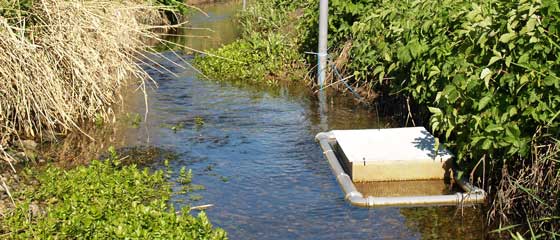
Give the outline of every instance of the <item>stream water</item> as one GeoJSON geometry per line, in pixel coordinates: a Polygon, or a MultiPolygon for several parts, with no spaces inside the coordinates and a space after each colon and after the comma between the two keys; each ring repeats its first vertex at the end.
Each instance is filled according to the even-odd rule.
{"type": "MultiPolygon", "coordinates": [[[[470,208],[462,210],[455,207],[407,208],[387,208],[367,209],[354,207],[345,202],[343,195],[314,137],[319,132],[331,129],[351,129],[384,127],[392,125],[382,120],[380,127],[374,110],[355,105],[352,99],[340,96],[328,98],[329,111],[321,116],[317,102],[306,86],[281,87],[272,89],[239,84],[224,83],[199,78],[193,70],[177,66],[161,59],[161,64],[175,72],[177,76],[148,69],[159,86],[149,91],[149,106],[148,121],[140,121],[137,127],[130,128],[116,136],[120,146],[154,146],[177,154],[170,161],[170,167],[177,170],[183,166],[194,170],[194,183],[204,185],[205,189],[194,193],[176,196],[174,202],[179,207],[190,201],[192,205],[214,204],[206,212],[214,225],[225,229],[231,239],[483,239],[485,235],[483,218],[479,209],[470,208]]],[[[203,7],[209,16],[199,13],[190,18],[191,27],[210,28],[214,31],[197,30],[196,35],[207,35],[211,38],[184,36],[172,40],[202,50],[208,47],[215,47],[235,39],[237,31],[230,18],[239,8],[239,3],[223,3],[203,7]]],[[[144,100],[141,94],[131,94],[127,99],[127,111],[144,114],[144,100]]],[[[193,58],[187,51],[168,51],[161,54],[182,65],[193,58]]],[[[150,165],[155,168],[165,168],[162,161],[155,161],[150,165]]],[[[193,35],[195,31],[187,31],[188,35],[193,35]]],[[[108,144],[96,148],[105,148],[108,144]]]]}

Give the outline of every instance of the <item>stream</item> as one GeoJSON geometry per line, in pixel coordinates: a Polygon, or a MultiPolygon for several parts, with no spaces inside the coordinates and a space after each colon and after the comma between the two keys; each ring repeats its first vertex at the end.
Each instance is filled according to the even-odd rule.
{"type": "MultiPolygon", "coordinates": [[[[356,105],[350,97],[334,96],[328,99],[328,112],[321,114],[318,103],[309,88],[302,82],[297,86],[271,88],[237,83],[227,83],[204,79],[186,65],[193,59],[188,49],[162,52],[158,62],[176,74],[175,75],[146,68],[159,87],[149,89],[147,122],[143,120],[144,100],[142,93],[135,92],[125,96],[126,110],[138,115],[127,115],[130,121],[141,118],[136,125],[119,132],[105,143],[99,143],[94,148],[103,149],[110,145],[131,148],[135,146],[150,146],[174,153],[161,158],[169,159],[169,167],[177,171],[183,166],[193,170],[193,183],[203,185],[205,189],[193,193],[176,195],[173,201],[178,209],[188,202],[194,205],[214,204],[206,212],[213,224],[226,230],[230,239],[484,239],[485,222],[481,209],[449,207],[400,208],[394,207],[370,209],[354,207],[347,203],[314,137],[318,132],[334,129],[352,129],[385,127],[393,125],[383,119],[378,120],[374,110],[356,105]],[[162,55],[180,65],[175,65],[164,59],[162,55]]],[[[172,41],[202,50],[233,41],[237,36],[236,26],[230,19],[240,7],[240,2],[227,2],[201,7],[209,16],[197,12],[189,18],[190,27],[211,29],[178,31],[183,37],[173,37],[172,41]]],[[[149,164],[152,168],[165,169],[164,161],[155,161],[149,164]]]]}

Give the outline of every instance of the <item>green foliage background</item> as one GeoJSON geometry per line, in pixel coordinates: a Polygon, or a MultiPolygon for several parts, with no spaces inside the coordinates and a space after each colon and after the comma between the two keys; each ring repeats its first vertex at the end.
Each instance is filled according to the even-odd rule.
{"type": "MultiPolygon", "coordinates": [[[[560,174],[558,147],[560,132],[560,10],[557,0],[522,0],[518,1],[498,0],[421,0],[401,1],[379,0],[331,0],[329,8],[329,47],[333,53],[348,40],[352,42],[349,63],[345,66],[355,81],[367,84],[379,91],[388,91],[399,96],[409,96],[418,106],[426,106],[430,113],[429,126],[455,154],[460,173],[488,179],[493,186],[487,189],[498,199],[493,207],[498,208],[500,217],[526,218],[532,228],[540,234],[545,233],[554,235],[559,226],[555,216],[560,216],[559,189],[548,184],[557,184],[560,174]],[[505,199],[514,195],[517,199],[505,199]],[[500,196],[506,192],[513,195],[500,196]]],[[[301,25],[303,40],[302,49],[308,51],[316,47],[317,1],[307,1],[301,25]]]]}
{"type": "MultiPolygon", "coordinates": [[[[455,150],[459,163],[475,164],[483,157],[501,161],[518,157],[528,157],[531,152],[530,144],[547,142],[550,137],[560,136],[558,116],[560,112],[559,49],[559,27],[560,11],[556,0],[492,1],[419,1],[388,1],[384,0],[340,1],[333,0],[330,9],[334,10],[329,21],[332,48],[346,40],[353,40],[351,52],[352,59],[348,66],[355,77],[354,81],[363,81],[373,85],[388,85],[396,92],[411,95],[418,103],[428,105],[432,116],[430,126],[447,139],[448,145],[455,150]]],[[[309,7],[306,13],[305,29],[315,29],[316,11],[309,7]]],[[[314,44],[315,35],[310,33],[304,42],[314,44]]]]}

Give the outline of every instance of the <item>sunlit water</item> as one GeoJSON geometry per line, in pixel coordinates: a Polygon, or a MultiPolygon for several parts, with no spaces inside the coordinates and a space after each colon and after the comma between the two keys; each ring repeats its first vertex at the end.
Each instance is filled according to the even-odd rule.
{"type": "MultiPolygon", "coordinates": [[[[193,193],[202,196],[201,200],[192,202],[193,194],[179,195],[173,200],[178,208],[189,202],[193,205],[214,204],[206,212],[214,225],[226,229],[230,239],[484,239],[484,222],[479,209],[468,208],[463,211],[454,207],[364,209],[352,206],[347,203],[314,137],[319,132],[331,129],[345,129],[376,128],[380,125],[388,126],[387,121],[378,120],[374,110],[355,105],[351,99],[339,96],[328,98],[328,112],[321,116],[317,102],[306,86],[295,87],[271,88],[228,84],[199,78],[195,72],[187,68],[183,69],[161,59],[160,63],[175,72],[177,76],[148,69],[160,87],[149,90],[149,106],[148,121],[142,121],[137,128],[130,128],[116,137],[124,145],[151,145],[178,153],[178,158],[170,160],[170,167],[177,172],[183,165],[193,170],[195,184],[202,184],[207,189],[193,193]]],[[[190,27],[213,28],[213,37],[217,42],[204,38],[182,37],[173,40],[200,49],[217,46],[223,42],[232,41],[236,35],[235,24],[231,22],[231,16],[239,8],[238,4],[225,3],[205,7],[209,17],[196,13],[191,19],[190,27]]],[[[126,110],[143,114],[143,98],[138,94],[133,94],[125,101],[129,105],[126,110]]],[[[172,52],[162,53],[168,58],[186,67],[179,57],[189,62],[193,58],[184,51],[177,56],[172,52]]],[[[151,167],[164,168],[163,161],[155,161],[151,167]]]]}

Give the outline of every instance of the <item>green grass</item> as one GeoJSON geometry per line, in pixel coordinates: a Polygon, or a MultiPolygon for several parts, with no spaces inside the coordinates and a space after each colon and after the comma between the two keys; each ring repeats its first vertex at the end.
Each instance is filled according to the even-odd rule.
{"type": "Polygon", "coordinates": [[[280,0],[268,1],[261,0],[250,5],[247,10],[240,12],[236,18],[237,23],[242,27],[240,39],[217,49],[210,50],[207,55],[200,55],[195,58],[195,64],[204,74],[213,79],[234,82],[265,83],[269,85],[275,85],[281,82],[289,82],[303,79],[307,72],[303,58],[298,50],[299,46],[295,37],[295,28],[293,22],[297,20],[293,15],[297,5],[280,0]]]}
{"type": "Polygon", "coordinates": [[[141,170],[135,165],[123,166],[114,158],[106,161],[94,161],[88,166],[81,166],[71,170],[63,170],[53,166],[49,166],[42,170],[27,170],[24,177],[27,182],[33,182],[15,196],[17,207],[1,218],[0,233],[1,238],[24,239],[119,239],[125,238],[140,239],[226,239],[226,233],[221,229],[213,228],[204,212],[199,213],[196,217],[189,214],[188,206],[178,212],[168,203],[172,194],[171,183],[162,171],[141,170]]]}

